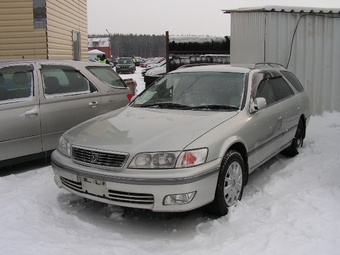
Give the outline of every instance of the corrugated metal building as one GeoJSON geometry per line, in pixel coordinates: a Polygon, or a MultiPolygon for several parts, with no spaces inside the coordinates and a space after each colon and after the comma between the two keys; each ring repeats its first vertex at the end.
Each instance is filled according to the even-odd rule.
{"type": "Polygon", "coordinates": [[[0,0],[0,59],[16,59],[20,58],[33,59],[45,59],[88,60],[87,37],[87,0],[81,0],[57,1],[53,0],[0,0]]]}
{"type": "Polygon", "coordinates": [[[223,13],[231,13],[231,63],[242,63],[271,62],[280,63],[295,73],[303,84],[310,98],[310,103],[312,114],[321,114],[325,111],[340,111],[340,9],[331,9],[299,7],[277,6],[263,6],[265,7],[248,8],[244,8],[233,10],[223,10],[223,13]]]}

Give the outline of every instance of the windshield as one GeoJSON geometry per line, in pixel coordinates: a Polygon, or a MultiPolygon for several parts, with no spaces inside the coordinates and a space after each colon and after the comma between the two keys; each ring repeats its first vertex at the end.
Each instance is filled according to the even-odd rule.
{"type": "Polygon", "coordinates": [[[132,64],[133,62],[131,58],[122,58],[118,59],[118,64],[132,64]]]}
{"type": "Polygon", "coordinates": [[[137,97],[132,106],[137,107],[148,107],[174,109],[193,110],[236,110],[240,108],[244,85],[244,79],[245,75],[242,73],[233,73],[203,72],[198,73],[180,73],[170,74],[157,81],[150,87],[137,97]]]}

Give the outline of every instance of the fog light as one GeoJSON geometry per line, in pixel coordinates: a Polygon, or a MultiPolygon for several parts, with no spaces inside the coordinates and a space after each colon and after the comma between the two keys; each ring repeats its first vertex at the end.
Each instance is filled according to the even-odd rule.
{"type": "Polygon", "coordinates": [[[189,203],[192,201],[196,193],[196,191],[187,193],[179,194],[174,194],[168,195],[164,198],[163,203],[165,205],[181,205],[189,203]]]}

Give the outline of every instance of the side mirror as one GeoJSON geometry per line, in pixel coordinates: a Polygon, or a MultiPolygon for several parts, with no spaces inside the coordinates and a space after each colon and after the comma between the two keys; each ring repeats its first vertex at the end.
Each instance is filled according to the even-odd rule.
{"type": "Polygon", "coordinates": [[[267,103],[266,104],[266,99],[262,97],[259,97],[254,99],[250,106],[250,113],[253,113],[258,111],[266,107],[267,103]]]}

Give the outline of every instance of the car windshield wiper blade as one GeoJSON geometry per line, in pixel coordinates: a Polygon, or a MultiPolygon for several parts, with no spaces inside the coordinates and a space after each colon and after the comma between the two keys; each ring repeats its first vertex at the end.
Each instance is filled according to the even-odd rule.
{"type": "Polygon", "coordinates": [[[189,107],[186,105],[176,103],[168,102],[157,102],[159,103],[147,104],[142,105],[140,106],[144,108],[147,107],[159,108],[174,109],[189,109],[192,107],[189,107]]]}
{"type": "Polygon", "coordinates": [[[239,110],[239,107],[235,106],[225,105],[202,105],[198,106],[190,107],[190,109],[194,110],[198,109],[196,110],[239,110]]]}

